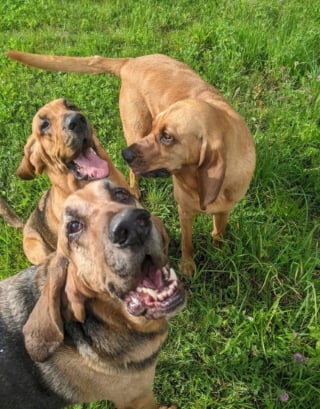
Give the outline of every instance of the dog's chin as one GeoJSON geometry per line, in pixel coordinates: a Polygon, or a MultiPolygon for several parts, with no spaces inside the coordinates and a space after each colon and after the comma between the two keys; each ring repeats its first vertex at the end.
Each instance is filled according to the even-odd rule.
{"type": "Polygon", "coordinates": [[[142,265],[142,278],[136,288],[126,293],[123,298],[129,313],[135,316],[143,316],[148,319],[159,319],[172,316],[182,309],[185,304],[185,293],[181,286],[173,269],[166,266],[160,268],[155,266],[150,257],[146,257],[142,265]]]}
{"type": "Polygon", "coordinates": [[[171,176],[171,175],[170,171],[164,168],[160,168],[162,169],[157,169],[152,171],[140,173],[142,174],[140,175],[146,178],[166,178],[171,176]]]}

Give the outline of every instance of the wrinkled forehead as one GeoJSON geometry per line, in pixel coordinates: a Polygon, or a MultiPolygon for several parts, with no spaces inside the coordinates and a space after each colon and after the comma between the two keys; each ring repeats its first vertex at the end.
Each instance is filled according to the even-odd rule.
{"type": "Polygon", "coordinates": [[[36,114],[34,118],[34,120],[51,115],[57,114],[61,114],[63,112],[72,111],[77,112],[81,111],[79,109],[74,103],[62,98],[51,101],[39,109],[36,114]]]}
{"type": "Polygon", "coordinates": [[[84,186],[83,188],[78,190],[67,198],[64,204],[64,209],[85,207],[89,210],[90,207],[105,210],[114,203],[129,206],[140,207],[137,201],[128,190],[117,185],[107,179],[103,179],[101,180],[93,181],[84,186]]]}
{"type": "Polygon", "coordinates": [[[191,104],[188,103],[187,101],[179,101],[172,105],[168,108],[160,113],[156,116],[153,123],[153,127],[157,127],[161,128],[166,127],[178,128],[179,127],[184,126],[191,121],[195,121],[195,116],[191,104]]]}

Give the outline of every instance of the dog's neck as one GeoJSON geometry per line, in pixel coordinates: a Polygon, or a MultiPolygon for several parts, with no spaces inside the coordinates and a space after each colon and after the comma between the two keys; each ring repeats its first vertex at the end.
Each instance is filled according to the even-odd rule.
{"type": "Polygon", "coordinates": [[[133,327],[130,321],[124,320],[117,308],[112,308],[112,303],[106,303],[101,300],[90,300],[86,306],[86,317],[83,323],[72,321],[64,323],[65,339],[67,344],[70,342],[84,358],[89,359],[92,365],[100,367],[106,366],[109,373],[111,366],[117,371],[143,370],[156,364],[161,348],[167,337],[168,331],[167,323],[163,320],[150,321],[150,325],[144,326],[133,327]]]}
{"type": "Polygon", "coordinates": [[[62,173],[60,169],[58,173],[48,169],[47,170],[47,174],[52,186],[52,190],[55,192],[56,198],[64,201],[70,194],[81,188],[85,186],[89,182],[86,180],[80,180],[76,179],[74,175],[65,167],[64,168],[62,173]]]}
{"type": "Polygon", "coordinates": [[[198,166],[196,165],[185,165],[187,166],[182,166],[181,169],[173,174],[173,178],[177,181],[180,186],[183,186],[185,191],[188,192],[197,192],[198,184],[198,176],[197,178],[198,166]]]}

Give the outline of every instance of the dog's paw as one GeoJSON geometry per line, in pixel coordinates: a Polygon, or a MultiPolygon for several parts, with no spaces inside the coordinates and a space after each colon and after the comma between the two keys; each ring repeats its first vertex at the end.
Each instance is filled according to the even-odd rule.
{"type": "Polygon", "coordinates": [[[195,263],[194,263],[193,259],[182,259],[179,264],[179,270],[186,276],[191,277],[196,267],[195,263]]]}

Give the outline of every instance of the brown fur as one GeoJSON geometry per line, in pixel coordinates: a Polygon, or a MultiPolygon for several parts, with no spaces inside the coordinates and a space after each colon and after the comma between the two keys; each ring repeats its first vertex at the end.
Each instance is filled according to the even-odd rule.
{"type": "MultiPolygon", "coordinates": [[[[0,392],[2,405],[8,408],[25,409],[61,408],[69,404],[107,399],[113,401],[118,409],[159,409],[153,396],[152,387],[158,354],[167,336],[167,319],[183,307],[184,297],[182,289],[177,290],[177,300],[167,312],[162,312],[156,319],[143,313],[132,315],[126,304],[126,294],[133,292],[145,273],[143,263],[147,256],[158,269],[167,264],[168,237],[161,220],[151,217],[147,223],[151,230],[132,242],[116,241],[113,237],[115,219],[123,221],[130,212],[145,212],[130,193],[106,180],[90,183],[67,198],[63,207],[58,239],[57,251],[51,254],[43,265],[30,268],[0,283],[0,332],[1,360],[0,377],[4,390],[0,392]],[[27,355],[20,341],[22,331],[27,355]],[[12,389],[16,388],[15,394],[10,394],[12,389]],[[18,378],[19,388],[15,387],[18,378]],[[27,369],[33,364],[32,371],[27,369]]],[[[139,219],[138,225],[130,224],[134,232],[142,226],[145,219],[139,219]]]]}
{"type": "Polygon", "coordinates": [[[4,199],[0,198],[0,214],[9,225],[20,230],[23,229],[24,225],[23,221],[20,218],[15,212],[4,199]]]}
{"type": "MultiPolygon", "coordinates": [[[[109,179],[124,187],[128,186],[123,175],[114,166],[109,156],[101,146],[90,123],[74,104],[63,99],[57,99],[43,106],[34,116],[32,126],[32,133],[29,137],[24,148],[24,156],[17,170],[17,175],[24,180],[32,179],[43,173],[47,174],[51,183],[51,187],[42,197],[37,207],[29,217],[24,227],[23,234],[23,248],[28,259],[34,264],[41,264],[49,253],[55,250],[56,246],[58,226],[60,219],[60,214],[63,202],[70,194],[88,183],[88,178],[78,180],[68,167],[69,163],[90,145],[100,158],[107,162],[109,169],[109,179]],[[66,118],[73,115],[80,115],[79,124],[70,125],[70,130],[66,124],[66,118]],[[49,125],[45,127],[47,120],[49,125]]],[[[8,222],[12,224],[8,217],[5,217],[8,222]]]]}
{"type": "Polygon", "coordinates": [[[252,178],[255,166],[255,150],[253,141],[248,128],[241,117],[215,88],[204,81],[186,65],[163,55],[153,55],[120,59],[97,57],[64,57],[40,55],[11,51],[6,54],[11,58],[26,64],[44,69],[86,73],[102,73],[107,72],[117,75],[121,78],[120,111],[125,136],[129,147],[122,153],[133,171],[130,175],[130,186],[138,191],[136,184],[136,175],[163,176],[169,173],[173,175],[174,193],[178,203],[180,224],[182,232],[182,258],[181,267],[187,275],[194,270],[192,236],[192,226],[195,215],[201,212],[214,216],[214,226],[212,234],[214,239],[223,234],[232,208],[245,194],[252,178]]]}

